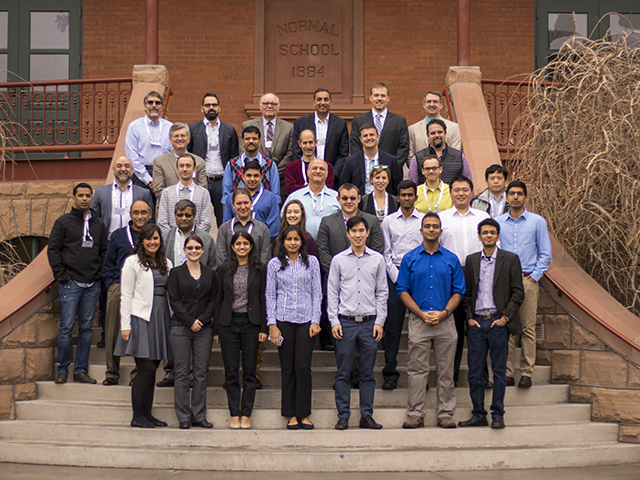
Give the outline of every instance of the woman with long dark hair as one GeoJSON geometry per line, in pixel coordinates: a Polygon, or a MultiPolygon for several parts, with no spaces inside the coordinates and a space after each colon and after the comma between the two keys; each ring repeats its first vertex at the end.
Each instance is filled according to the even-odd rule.
{"type": "Polygon", "coordinates": [[[200,262],[204,251],[204,242],[200,236],[193,234],[185,239],[183,251],[187,259],[185,263],[171,270],[168,282],[168,292],[170,305],[173,311],[170,326],[170,342],[174,355],[175,384],[174,389],[174,405],[180,428],[187,429],[193,426],[212,429],[213,425],[206,419],[206,402],[207,376],[213,338],[213,319],[215,304],[214,299],[216,290],[215,271],[200,262]],[[193,389],[190,396],[190,371],[191,359],[193,359],[193,389]]]}
{"type": "Polygon", "coordinates": [[[124,262],[121,275],[121,334],[117,341],[114,356],[133,356],[138,370],[131,389],[133,413],[131,427],[150,428],[167,426],[167,423],[156,418],[152,414],[156,371],[161,360],[172,357],[169,341],[169,326],[170,314],[166,291],[169,271],[173,265],[166,257],[160,228],[156,225],[148,224],[143,227],[138,234],[131,255],[124,262]]]}
{"type": "Polygon", "coordinates": [[[306,253],[304,234],[299,227],[292,225],[285,228],[278,237],[278,256],[271,259],[267,267],[267,281],[266,294],[267,320],[271,342],[278,346],[281,367],[282,385],[282,394],[281,415],[288,418],[287,428],[291,430],[304,429],[313,429],[315,425],[310,421],[312,384],[311,361],[315,337],[320,331],[320,324],[322,293],[319,259],[306,253]]]}
{"type": "Polygon", "coordinates": [[[221,347],[225,373],[225,386],[231,418],[229,428],[236,429],[241,428],[246,429],[251,428],[250,418],[255,400],[256,386],[256,366],[258,342],[265,342],[267,335],[265,296],[265,270],[252,237],[249,233],[238,231],[232,236],[226,261],[217,269],[217,287],[214,330],[214,339],[221,347]],[[240,358],[242,352],[243,383],[241,388],[239,376],[240,358]]]}
{"type": "MultiPolygon", "coordinates": [[[[301,230],[306,246],[306,250],[309,255],[318,256],[317,246],[313,236],[306,231],[306,216],[304,207],[300,200],[295,199],[288,202],[283,209],[279,233],[279,237],[285,228],[291,225],[297,226],[301,230]]],[[[280,243],[277,237],[274,241],[274,256],[278,256],[280,252],[277,251],[280,243]]]]}

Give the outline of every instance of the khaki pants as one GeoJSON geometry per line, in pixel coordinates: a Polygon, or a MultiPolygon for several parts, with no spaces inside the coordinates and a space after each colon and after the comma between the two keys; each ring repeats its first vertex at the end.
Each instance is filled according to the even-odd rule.
{"type": "Polygon", "coordinates": [[[453,369],[457,338],[457,334],[453,315],[449,315],[444,321],[434,326],[427,325],[420,319],[411,314],[408,321],[409,347],[407,361],[408,387],[407,415],[424,417],[426,413],[426,388],[429,371],[429,359],[431,346],[433,345],[435,357],[437,380],[437,417],[453,416],[456,404],[456,394],[453,377],[453,369]]]}
{"type": "Polygon", "coordinates": [[[523,335],[510,335],[509,344],[509,351],[506,374],[507,377],[514,377],[515,369],[515,353],[517,345],[517,341],[520,340],[521,352],[520,372],[522,376],[532,377],[536,358],[536,322],[539,288],[538,283],[523,277],[523,282],[525,298],[519,310],[519,316],[523,331],[523,335]]]}

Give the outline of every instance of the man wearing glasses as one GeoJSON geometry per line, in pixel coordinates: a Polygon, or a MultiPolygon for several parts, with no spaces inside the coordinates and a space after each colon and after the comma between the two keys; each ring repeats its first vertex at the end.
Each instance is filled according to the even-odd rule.
{"type": "Polygon", "coordinates": [[[134,184],[153,190],[153,167],[154,159],[172,150],[169,133],[172,122],[159,117],[164,103],[163,97],[157,91],[151,91],[144,97],[144,109],[146,115],[130,123],[126,135],[125,150],[126,156],[133,162],[134,174],[132,178],[134,184]]]}
{"type": "Polygon", "coordinates": [[[204,116],[203,120],[189,124],[191,137],[187,147],[188,151],[204,159],[207,179],[207,186],[214,209],[216,220],[218,228],[222,223],[223,215],[222,192],[222,180],[225,167],[229,160],[238,156],[239,152],[238,136],[234,127],[219,120],[219,115],[221,108],[219,99],[215,93],[206,93],[203,97],[201,109],[204,116]]]}
{"type": "MultiPolygon", "coordinates": [[[[260,98],[260,110],[263,116],[243,122],[242,127],[243,132],[247,126],[255,126],[260,130],[263,141],[260,143],[259,150],[261,154],[271,158],[277,165],[280,178],[281,192],[279,192],[283,197],[287,197],[284,182],[284,176],[285,168],[292,160],[293,130],[293,125],[290,123],[277,117],[279,111],[280,103],[279,98],[275,95],[271,93],[267,93],[260,98]]],[[[245,150],[241,147],[240,152],[245,150]]]]}
{"type": "Polygon", "coordinates": [[[425,179],[424,183],[418,185],[417,194],[417,199],[415,203],[415,208],[422,213],[434,212],[438,213],[453,207],[449,186],[440,179],[440,175],[442,171],[440,161],[436,154],[428,154],[422,161],[422,171],[425,179]]]}
{"type": "Polygon", "coordinates": [[[435,357],[437,384],[437,426],[443,428],[455,428],[456,424],[453,420],[456,404],[456,394],[453,377],[453,370],[457,336],[454,318],[452,313],[460,303],[465,290],[465,281],[462,267],[456,255],[440,245],[439,240],[442,231],[440,219],[436,213],[430,212],[423,217],[421,231],[423,243],[406,254],[401,263],[396,288],[400,298],[411,313],[408,322],[409,348],[407,359],[408,389],[407,410],[407,419],[403,424],[403,428],[414,429],[424,427],[424,417],[426,413],[426,391],[429,368],[430,351],[432,343],[435,357]]]}

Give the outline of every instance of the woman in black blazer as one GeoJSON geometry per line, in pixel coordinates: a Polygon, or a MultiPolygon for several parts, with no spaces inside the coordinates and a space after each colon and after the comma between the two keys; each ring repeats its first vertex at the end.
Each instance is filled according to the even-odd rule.
{"type": "Polygon", "coordinates": [[[396,197],[386,191],[390,181],[390,173],[388,167],[383,165],[372,168],[370,175],[370,180],[374,187],[374,192],[363,196],[360,205],[360,209],[364,212],[371,214],[377,217],[380,223],[383,221],[386,216],[397,211],[399,207],[396,197]]]}
{"type": "Polygon", "coordinates": [[[206,417],[206,402],[207,376],[213,338],[213,317],[215,305],[214,299],[216,290],[215,271],[200,262],[204,249],[204,242],[199,235],[190,235],[185,239],[184,248],[187,260],[184,264],[171,270],[168,282],[168,293],[170,305],[173,311],[170,326],[170,342],[174,357],[175,382],[174,389],[174,405],[180,429],[188,429],[191,425],[203,428],[212,428],[206,417]],[[193,391],[190,399],[190,368],[191,358],[193,358],[193,391]]]}
{"type": "Polygon", "coordinates": [[[264,342],[267,337],[265,294],[265,270],[260,258],[252,236],[245,232],[236,232],[231,239],[227,260],[217,270],[217,289],[214,330],[214,339],[221,347],[225,371],[225,385],[231,418],[229,428],[236,429],[241,428],[246,429],[251,428],[250,419],[255,399],[256,385],[256,366],[258,342],[264,342]],[[239,376],[239,366],[240,352],[242,352],[243,386],[241,391],[239,376]]]}

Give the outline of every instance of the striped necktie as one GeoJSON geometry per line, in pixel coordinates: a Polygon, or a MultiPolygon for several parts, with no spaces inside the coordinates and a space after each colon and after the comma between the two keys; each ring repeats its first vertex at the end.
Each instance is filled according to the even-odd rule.
{"type": "Polygon", "coordinates": [[[375,120],[375,126],[377,130],[378,136],[380,136],[382,132],[383,127],[382,122],[382,114],[377,114],[375,120]]]}
{"type": "MultiPolygon", "coordinates": [[[[266,139],[265,137],[266,142],[272,142],[273,140],[273,125],[271,121],[267,122],[267,126],[266,139]]],[[[271,147],[267,148],[265,148],[266,152],[269,157],[271,157],[271,147]]],[[[272,143],[269,144],[272,145],[272,143]]]]}

